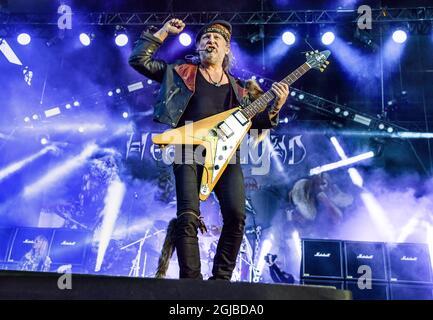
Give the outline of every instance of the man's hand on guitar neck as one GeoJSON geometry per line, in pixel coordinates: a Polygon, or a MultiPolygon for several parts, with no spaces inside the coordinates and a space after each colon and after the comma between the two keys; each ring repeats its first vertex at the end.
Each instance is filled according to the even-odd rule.
{"type": "Polygon", "coordinates": [[[289,88],[287,84],[279,82],[272,84],[272,91],[275,95],[276,97],[272,106],[269,112],[269,118],[271,119],[277,115],[282,107],[285,103],[288,97],[289,93],[289,88]]]}

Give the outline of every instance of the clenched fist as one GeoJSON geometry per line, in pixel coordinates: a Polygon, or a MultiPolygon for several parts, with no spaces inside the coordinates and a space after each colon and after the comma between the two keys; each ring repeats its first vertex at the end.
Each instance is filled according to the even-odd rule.
{"type": "Polygon", "coordinates": [[[183,30],[185,27],[185,23],[183,23],[183,21],[179,19],[172,19],[167,22],[166,22],[162,28],[163,30],[169,34],[173,34],[174,35],[178,34],[183,31],[183,30]]]}

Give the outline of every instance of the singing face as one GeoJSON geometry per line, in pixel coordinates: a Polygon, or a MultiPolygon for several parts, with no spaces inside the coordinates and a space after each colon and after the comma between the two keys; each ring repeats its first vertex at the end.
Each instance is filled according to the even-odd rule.
{"type": "Polygon", "coordinates": [[[212,32],[204,33],[201,37],[197,46],[198,50],[211,49],[211,51],[199,51],[200,58],[202,62],[206,62],[210,64],[217,65],[222,65],[224,58],[230,51],[229,45],[226,41],[220,34],[212,32]]]}

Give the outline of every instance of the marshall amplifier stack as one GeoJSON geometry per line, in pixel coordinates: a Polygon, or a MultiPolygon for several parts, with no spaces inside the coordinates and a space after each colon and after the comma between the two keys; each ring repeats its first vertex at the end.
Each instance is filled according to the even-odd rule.
{"type": "Polygon", "coordinates": [[[20,262],[26,253],[30,251],[33,247],[35,240],[38,236],[42,236],[47,240],[48,248],[48,255],[52,262],[50,271],[56,272],[59,267],[72,269],[72,272],[79,273],[84,267],[88,244],[90,243],[90,233],[81,231],[69,229],[41,228],[29,228],[23,227],[21,228],[0,228],[0,270],[18,270],[20,262]]]}
{"type": "Polygon", "coordinates": [[[432,270],[428,246],[420,243],[397,243],[363,242],[332,240],[302,239],[302,248],[301,279],[304,284],[332,286],[338,289],[346,289],[352,291],[353,299],[433,299],[432,270]]]}

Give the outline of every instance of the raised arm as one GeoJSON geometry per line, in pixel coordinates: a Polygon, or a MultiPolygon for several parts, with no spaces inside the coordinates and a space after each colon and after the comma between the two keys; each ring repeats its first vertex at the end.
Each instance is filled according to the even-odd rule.
{"type": "Polygon", "coordinates": [[[147,77],[161,83],[167,66],[166,62],[162,60],[154,59],[154,55],[166,38],[171,34],[178,34],[184,29],[185,25],[180,19],[171,19],[170,21],[166,22],[162,28],[153,34],[146,32],[142,33],[133,50],[129,58],[129,64],[137,71],[147,77]]]}

